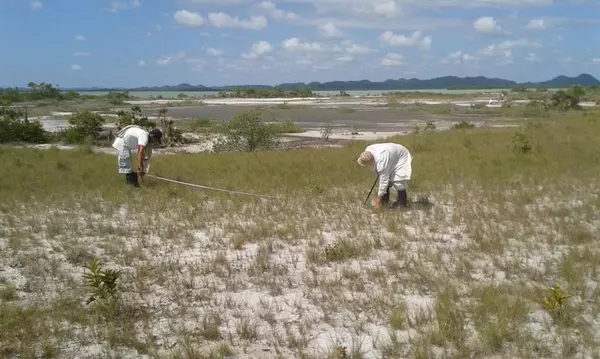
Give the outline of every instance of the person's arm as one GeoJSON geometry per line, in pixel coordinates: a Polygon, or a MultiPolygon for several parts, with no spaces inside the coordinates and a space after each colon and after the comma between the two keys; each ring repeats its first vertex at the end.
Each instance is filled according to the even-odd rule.
{"type": "Polygon", "coordinates": [[[137,155],[138,163],[138,172],[143,175],[144,171],[144,166],[145,146],[143,145],[138,145],[138,151],[137,155]]]}
{"type": "Polygon", "coordinates": [[[376,171],[379,176],[379,185],[375,203],[375,208],[379,209],[384,195],[388,192],[389,178],[391,173],[391,169],[388,165],[388,157],[387,153],[383,153],[380,158],[376,163],[376,171]]]}
{"type": "Polygon", "coordinates": [[[147,146],[149,141],[147,133],[144,132],[138,136],[138,151],[137,155],[138,163],[138,172],[143,176],[145,172],[144,163],[145,158],[146,146],[147,146]]]}

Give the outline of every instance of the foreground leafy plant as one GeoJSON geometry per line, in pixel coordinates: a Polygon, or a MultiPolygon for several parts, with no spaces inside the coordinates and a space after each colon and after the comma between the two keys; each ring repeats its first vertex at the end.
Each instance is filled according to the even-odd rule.
{"type": "Polygon", "coordinates": [[[560,317],[563,313],[565,305],[572,296],[563,291],[560,285],[556,285],[548,290],[548,294],[543,300],[538,302],[543,308],[551,314],[556,317],[560,317]]]}
{"type": "Polygon", "coordinates": [[[90,297],[86,302],[87,305],[95,301],[104,304],[112,304],[118,298],[117,282],[121,275],[121,271],[118,271],[110,269],[103,269],[99,261],[97,260],[93,260],[89,262],[87,269],[89,272],[84,275],[84,282],[90,293],[90,297]]]}

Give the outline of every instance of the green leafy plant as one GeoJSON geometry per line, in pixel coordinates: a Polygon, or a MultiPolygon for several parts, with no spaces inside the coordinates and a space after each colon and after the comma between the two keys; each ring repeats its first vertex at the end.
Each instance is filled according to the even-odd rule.
{"type": "Polygon", "coordinates": [[[538,301],[538,304],[540,304],[544,310],[548,311],[551,314],[557,316],[561,316],[564,310],[566,304],[573,296],[563,291],[560,285],[556,285],[548,290],[548,294],[542,301],[538,301]]]}
{"type": "Polygon", "coordinates": [[[521,153],[530,153],[533,149],[531,142],[527,136],[523,131],[519,129],[514,132],[511,141],[512,149],[521,153]]]}
{"type": "Polygon", "coordinates": [[[84,282],[90,294],[90,296],[86,302],[86,305],[96,301],[102,304],[112,304],[117,299],[118,295],[117,283],[122,273],[120,271],[109,269],[103,269],[99,261],[100,260],[91,260],[86,268],[88,272],[84,274],[84,282]]]}
{"type": "Polygon", "coordinates": [[[339,346],[341,347],[336,347],[333,351],[328,357],[327,359],[348,359],[349,357],[346,350],[348,348],[344,347],[339,346]]]}

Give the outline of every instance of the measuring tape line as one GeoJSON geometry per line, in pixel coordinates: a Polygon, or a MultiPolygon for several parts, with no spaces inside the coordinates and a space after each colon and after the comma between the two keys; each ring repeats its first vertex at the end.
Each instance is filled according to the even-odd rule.
{"type": "Polygon", "coordinates": [[[192,187],[211,190],[224,192],[228,193],[248,195],[253,196],[266,198],[281,199],[288,199],[283,197],[257,194],[239,191],[228,190],[205,186],[190,183],[166,178],[148,174],[143,175],[150,177],[169,182],[180,184],[192,187]]]}

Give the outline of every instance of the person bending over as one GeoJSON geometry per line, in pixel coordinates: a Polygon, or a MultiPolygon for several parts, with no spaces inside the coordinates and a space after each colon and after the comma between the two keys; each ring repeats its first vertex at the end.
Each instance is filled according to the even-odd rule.
{"type": "Polygon", "coordinates": [[[412,170],[412,157],[408,149],[400,144],[392,143],[380,143],[367,146],[363,153],[362,152],[357,161],[360,166],[370,168],[379,175],[379,185],[376,199],[375,208],[379,209],[382,205],[387,205],[389,201],[391,187],[394,187],[398,192],[398,204],[403,207],[408,207],[407,187],[411,178],[412,170]]]}
{"type": "Polygon", "coordinates": [[[154,129],[149,132],[136,125],[129,125],[120,130],[117,134],[112,146],[117,151],[118,165],[118,170],[119,174],[124,174],[127,183],[135,187],[139,187],[138,177],[138,173],[142,176],[149,170],[151,155],[152,157],[152,146],[161,143],[162,137],[162,132],[158,129],[154,129]],[[137,173],[133,169],[133,163],[131,151],[135,149],[137,156],[137,173]]]}

